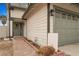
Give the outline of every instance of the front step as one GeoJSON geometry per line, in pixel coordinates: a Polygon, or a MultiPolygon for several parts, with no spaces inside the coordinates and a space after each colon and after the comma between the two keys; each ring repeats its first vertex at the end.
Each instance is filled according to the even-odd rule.
{"type": "Polygon", "coordinates": [[[15,36],[12,38],[18,39],[16,38],[24,39],[24,37],[22,36],[15,36]]]}

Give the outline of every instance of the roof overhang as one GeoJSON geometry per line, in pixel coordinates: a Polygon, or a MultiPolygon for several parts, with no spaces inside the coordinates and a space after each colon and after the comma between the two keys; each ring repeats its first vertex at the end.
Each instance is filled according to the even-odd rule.
{"type": "Polygon", "coordinates": [[[46,6],[44,5],[47,5],[47,2],[46,4],[44,3],[33,3],[35,4],[31,4],[23,15],[22,18],[23,20],[27,20],[29,18],[37,12],[42,8],[46,6]]]}
{"type": "Polygon", "coordinates": [[[35,4],[34,2],[32,5],[32,2],[26,10],[22,17],[23,20],[27,20],[25,16],[26,16],[30,9],[31,10],[35,4]]]}

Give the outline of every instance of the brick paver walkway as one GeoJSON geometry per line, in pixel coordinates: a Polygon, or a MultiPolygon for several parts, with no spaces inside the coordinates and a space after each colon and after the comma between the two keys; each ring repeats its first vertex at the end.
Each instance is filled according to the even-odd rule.
{"type": "Polygon", "coordinates": [[[36,54],[34,49],[24,41],[24,38],[14,38],[13,42],[13,46],[14,50],[13,48],[14,52],[14,56],[35,56],[36,54]]]}

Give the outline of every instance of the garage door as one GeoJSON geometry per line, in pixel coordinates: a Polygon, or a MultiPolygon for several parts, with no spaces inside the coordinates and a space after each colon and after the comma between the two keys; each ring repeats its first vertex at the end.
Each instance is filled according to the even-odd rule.
{"type": "Polygon", "coordinates": [[[79,17],[77,15],[66,12],[65,11],[63,12],[59,10],[56,10],[55,13],[54,26],[54,32],[57,33],[58,33],[59,37],[58,36],[59,40],[59,46],[62,45],[69,44],[70,43],[74,43],[72,42],[76,43],[74,42],[79,42],[79,17]]]}

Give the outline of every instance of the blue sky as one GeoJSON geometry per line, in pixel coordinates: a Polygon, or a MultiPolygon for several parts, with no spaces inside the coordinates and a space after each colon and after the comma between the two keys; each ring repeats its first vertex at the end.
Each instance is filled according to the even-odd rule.
{"type": "MultiPolygon", "coordinates": [[[[7,8],[6,3],[0,3],[0,16],[7,16],[7,8]]],[[[2,26],[1,21],[0,19],[0,26],[2,26]]]]}
{"type": "Polygon", "coordinates": [[[5,15],[3,16],[7,16],[7,8],[5,3],[0,3],[0,16],[5,15]]]}

